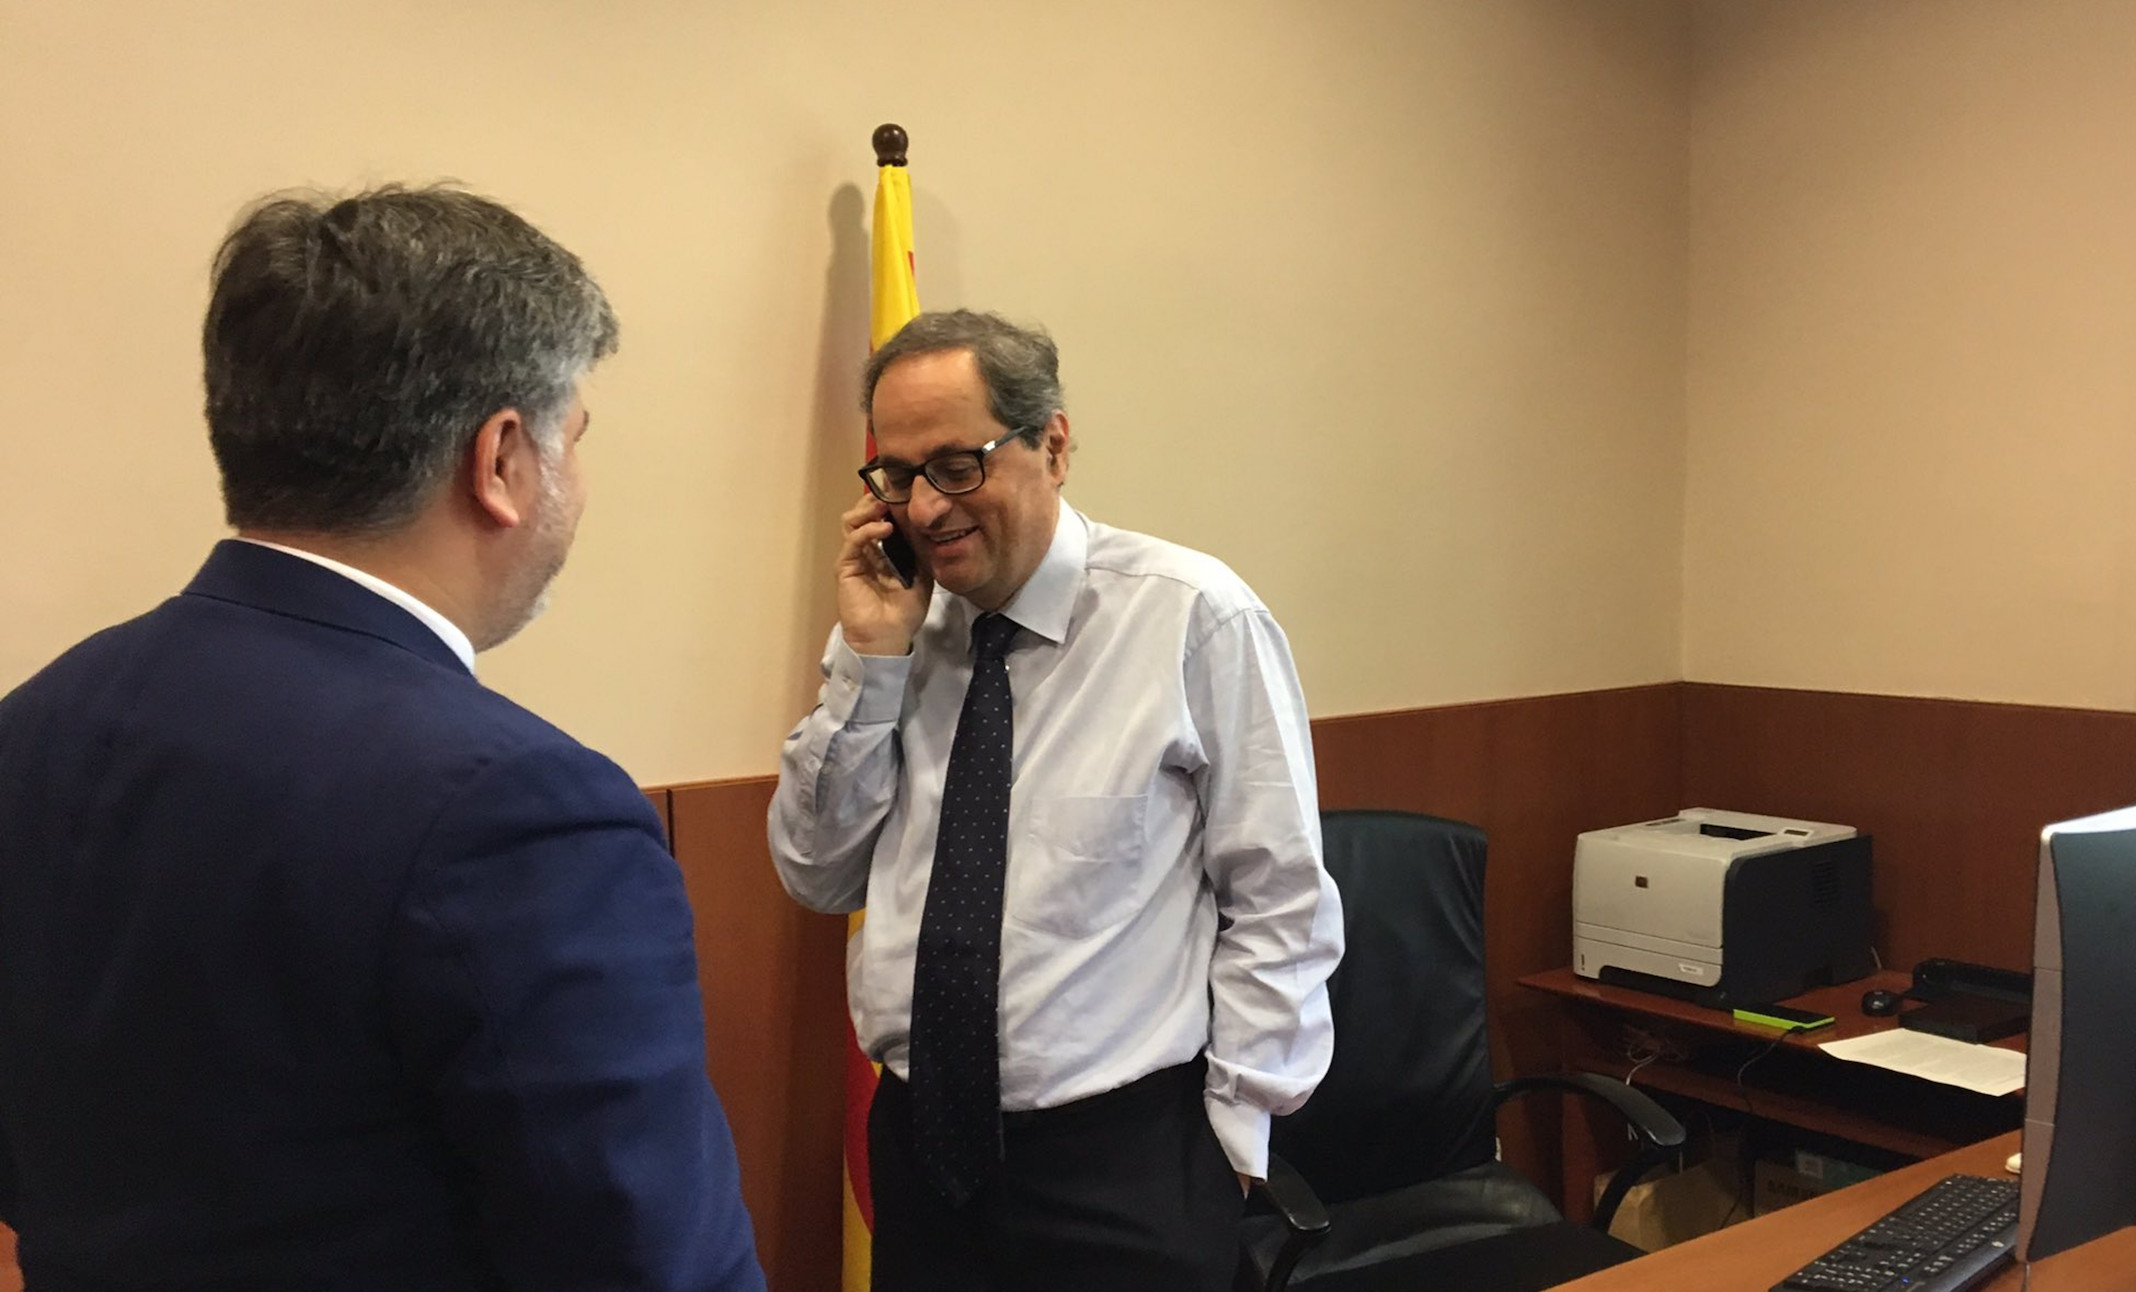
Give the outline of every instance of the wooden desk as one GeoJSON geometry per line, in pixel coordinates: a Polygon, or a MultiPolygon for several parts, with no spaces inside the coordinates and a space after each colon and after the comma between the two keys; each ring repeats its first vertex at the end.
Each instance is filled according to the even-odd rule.
{"type": "MultiPolygon", "coordinates": [[[[1566,1069],[1628,1077],[1634,1065],[1620,1046],[1626,1024],[1670,1038],[1699,1053],[1685,1060],[1662,1059],[1639,1067],[1635,1080],[1641,1086],[1924,1160],[2017,1128],[2023,1116],[2021,1096],[1990,1097],[1869,1066],[1833,1059],[1818,1048],[1823,1042],[1861,1036],[1898,1026],[1894,1018],[1869,1018],[1860,1011],[1860,997],[1869,987],[1904,990],[1910,976],[1889,970],[1847,985],[1813,990],[1785,1003],[1834,1016],[1833,1027],[1792,1035],[1735,1020],[1730,1013],[1578,977],[1568,967],[1520,978],[1520,985],[1560,998],[1559,1050],[1566,1069]]],[[[1585,1100],[1567,1100],[1563,1112],[1562,1197],[1567,1217],[1583,1221],[1592,1215],[1591,1181],[1621,1157],[1622,1134],[1609,1113],[1599,1113],[1585,1100]]],[[[1997,1043],[2022,1050],[2023,1036],[1997,1043]]]]}
{"type": "MultiPolygon", "coordinates": [[[[1772,1213],[1561,1286],[1554,1292],[1670,1292],[1675,1289],[1697,1289],[1701,1292],[1762,1292],[1944,1176],[1955,1173],[2000,1176],[2006,1157],[2018,1147],[2019,1135],[2012,1132],[1772,1213]]],[[[2034,1264],[2028,1292],[2126,1292],[2136,1265],[2136,1229],[2125,1229],[2090,1244],[2034,1264]]],[[[1984,1286],[1980,1292],[2020,1292],[2024,1272],[2013,1265],[1984,1286]]]]}

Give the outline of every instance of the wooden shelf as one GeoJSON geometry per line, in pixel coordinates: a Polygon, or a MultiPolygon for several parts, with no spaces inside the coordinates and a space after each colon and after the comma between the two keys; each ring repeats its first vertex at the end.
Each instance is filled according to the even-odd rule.
{"type": "Polygon", "coordinates": [[[1839,1136],[1845,1139],[1921,1159],[1938,1155],[1972,1142],[1964,1136],[1909,1129],[1871,1115],[1854,1112],[1830,1102],[1752,1086],[1749,1096],[1729,1078],[1674,1065],[1654,1063],[1639,1070],[1636,1085],[1739,1111],[1761,1118],[1839,1136]]]}
{"type": "MultiPolygon", "coordinates": [[[[2024,1106],[2019,1096],[1992,1097],[1865,1064],[1836,1060],[1818,1048],[1827,1041],[1873,1034],[1897,1026],[1895,1018],[1870,1018],[1860,1012],[1860,996],[1870,988],[1904,990],[1908,975],[1885,971],[1853,983],[1810,991],[1785,1003],[1834,1016],[1835,1025],[1810,1033],[1790,1034],[1735,1020],[1729,1012],[1579,978],[1568,968],[1523,977],[1520,985],[1558,998],[1560,1057],[1566,1069],[1629,1078],[1640,1087],[1915,1158],[1930,1158],[2018,1127],[2024,1106]],[[1665,1046],[1665,1056],[1636,1064],[1627,1053],[1627,1029],[1637,1029],[1642,1043],[1665,1046]]],[[[1562,1150],[1564,1208],[1573,1220],[1586,1218],[1588,1182],[1622,1155],[1622,1130],[1574,1099],[1565,1104],[1562,1150]]],[[[2022,1050],[2022,1036],[2001,1044],[2022,1050]]]]}

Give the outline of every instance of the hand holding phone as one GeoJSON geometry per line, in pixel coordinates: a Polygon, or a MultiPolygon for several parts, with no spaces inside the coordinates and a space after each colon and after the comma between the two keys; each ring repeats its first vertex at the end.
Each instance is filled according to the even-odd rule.
{"type": "Polygon", "coordinates": [[[846,643],[861,655],[899,656],[907,653],[928,612],[933,589],[924,566],[883,505],[871,495],[864,495],[843,515],[844,538],[835,569],[839,620],[846,643]]]}

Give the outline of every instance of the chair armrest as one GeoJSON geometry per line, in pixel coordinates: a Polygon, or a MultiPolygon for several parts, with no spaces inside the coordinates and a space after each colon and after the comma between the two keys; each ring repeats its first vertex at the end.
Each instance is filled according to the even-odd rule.
{"type": "Polygon", "coordinates": [[[1571,1073],[1515,1078],[1494,1088],[1494,1105],[1541,1088],[1563,1090],[1602,1100],[1618,1111],[1637,1134],[1641,1148],[1632,1161],[1615,1173],[1595,1206],[1593,1225],[1606,1233],[1615,1213],[1629,1189],[1646,1174],[1681,1151],[1686,1135],[1681,1123],[1641,1091],[1620,1080],[1595,1073],[1571,1073]]]}
{"type": "Polygon", "coordinates": [[[1301,1175],[1282,1157],[1270,1154],[1268,1168],[1268,1179],[1254,1183],[1253,1191],[1275,1211],[1285,1226],[1286,1237],[1260,1284],[1261,1292],[1284,1292],[1292,1272],[1305,1254],[1327,1237],[1331,1222],[1324,1205],[1301,1175]]]}
{"type": "Polygon", "coordinates": [[[1611,1105],[1635,1130],[1645,1145],[1676,1149],[1683,1145],[1686,1135],[1683,1125],[1643,1091],[1618,1079],[1594,1073],[1536,1075],[1512,1079],[1495,1087],[1494,1104],[1539,1089],[1560,1089],[1599,1099],[1611,1105]]]}

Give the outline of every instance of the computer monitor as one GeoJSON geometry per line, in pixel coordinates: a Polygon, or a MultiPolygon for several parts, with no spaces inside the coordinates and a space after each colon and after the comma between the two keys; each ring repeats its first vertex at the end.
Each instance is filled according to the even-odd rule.
{"type": "Polygon", "coordinates": [[[2048,826],[2043,830],[2038,870],[2034,946],[2035,968],[2022,1154],[2019,1256],[2028,1262],[2050,1256],[2136,1222],[2136,807],[2048,826]]]}

